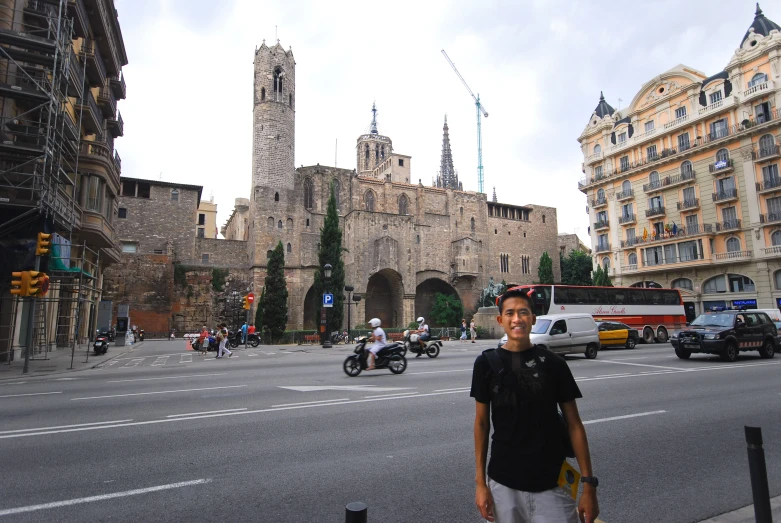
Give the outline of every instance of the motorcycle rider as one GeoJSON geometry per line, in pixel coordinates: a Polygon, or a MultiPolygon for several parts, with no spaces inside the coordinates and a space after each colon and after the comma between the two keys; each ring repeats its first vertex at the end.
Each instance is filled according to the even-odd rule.
{"type": "Polygon", "coordinates": [[[419,335],[418,343],[419,342],[421,348],[421,352],[416,355],[416,358],[421,356],[425,351],[425,342],[430,339],[430,330],[429,326],[425,323],[425,318],[421,316],[416,320],[419,324],[418,329],[413,332],[419,335]]]}
{"type": "Polygon", "coordinates": [[[373,329],[372,335],[369,340],[373,342],[372,346],[369,349],[369,364],[366,370],[373,370],[375,367],[376,354],[387,345],[387,340],[385,331],[380,327],[381,323],[381,320],[377,318],[373,318],[368,322],[373,329]]]}

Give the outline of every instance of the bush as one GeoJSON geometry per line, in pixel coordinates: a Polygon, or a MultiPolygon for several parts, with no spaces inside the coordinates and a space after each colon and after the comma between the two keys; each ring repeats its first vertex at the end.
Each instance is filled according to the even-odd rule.
{"type": "Polygon", "coordinates": [[[212,287],[214,291],[221,292],[224,290],[226,279],[230,272],[228,269],[224,269],[214,268],[212,271],[212,287]]]}

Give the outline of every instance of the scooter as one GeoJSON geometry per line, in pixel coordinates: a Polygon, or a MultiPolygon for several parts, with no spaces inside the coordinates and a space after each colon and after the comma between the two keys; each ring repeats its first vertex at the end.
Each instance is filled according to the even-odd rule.
{"type": "Polygon", "coordinates": [[[139,332],[139,339],[140,341],[144,341],[145,334],[143,329],[142,328],[139,332]]]}
{"type": "MultiPolygon", "coordinates": [[[[219,348],[219,344],[216,338],[212,336],[210,336],[204,340],[207,345],[207,351],[217,351],[219,348]]],[[[193,350],[198,351],[202,350],[200,341],[197,339],[191,343],[193,350]]]]}
{"type": "Polygon", "coordinates": [[[432,336],[424,343],[425,349],[421,348],[419,340],[419,335],[411,332],[410,330],[405,330],[403,334],[403,339],[406,356],[406,351],[416,354],[418,358],[425,353],[429,358],[436,358],[439,354],[442,347],[443,343],[439,337],[432,336]]]}
{"type": "Polygon", "coordinates": [[[101,354],[106,354],[109,346],[109,337],[105,334],[98,334],[95,339],[93,347],[94,352],[96,355],[101,354]]]}
{"type": "MultiPolygon", "coordinates": [[[[395,374],[400,374],[404,372],[407,366],[407,361],[403,354],[404,347],[398,343],[391,343],[378,352],[375,359],[375,369],[382,369],[386,368],[395,374]]],[[[351,377],[355,377],[368,367],[368,350],[365,348],[368,341],[368,336],[362,336],[356,339],[358,343],[354,351],[355,354],[347,357],[343,364],[343,369],[346,374],[351,377]]]]}

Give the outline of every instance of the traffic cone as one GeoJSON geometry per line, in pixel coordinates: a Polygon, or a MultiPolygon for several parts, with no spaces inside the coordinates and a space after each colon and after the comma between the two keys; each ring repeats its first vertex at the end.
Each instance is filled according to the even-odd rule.
{"type": "Polygon", "coordinates": [[[194,350],[192,346],[191,341],[190,339],[186,339],[186,350],[194,350]]]}

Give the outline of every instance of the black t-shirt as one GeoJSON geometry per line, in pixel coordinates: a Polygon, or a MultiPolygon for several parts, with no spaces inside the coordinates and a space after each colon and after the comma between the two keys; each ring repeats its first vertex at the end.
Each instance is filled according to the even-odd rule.
{"type": "MultiPolygon", "coordinates": [[[[494,427],[488,471],[488,476],[495,481],[512,489],[530,492],[542,492],[556,487],[565,452],[562,443],[560,421],[558,417],[558,404],[583,397],[564,359],[541,346],[534,346],[528,350],[520,352],[511,352],[501,348],[497,350],[507,372],[511,369],[517,380],[513,383],[517,387],[516,420],[509,440],[497,439],[496,434],[497,421],[492,408],[492,422],[494,427]]],[[[491,379],[493,372],[485,356],[481,354],[475,361],[470,395],[482,403],[491,404],[491,379]]]]}

